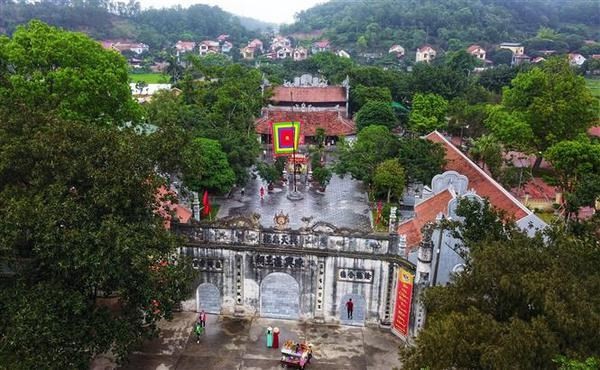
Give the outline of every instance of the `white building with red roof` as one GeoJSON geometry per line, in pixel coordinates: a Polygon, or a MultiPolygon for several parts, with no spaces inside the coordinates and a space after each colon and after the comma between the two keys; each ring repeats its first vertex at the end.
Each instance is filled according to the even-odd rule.
{"type": "Polygon", "coordinates": [[[427,44],[417,48],[416,53],[416,62],[424,62],[428,63],[432,61],[436,57],[437,53],[435,49],[430,45],[427,44]]]}
{"type": "Polygon", "coordinates": [[[315,54],[321,52],[326,52],[331,51],[331,44],[329,40],[319,40],[321,41],[314,42],[312,46],[312,53],[315,54]]]}
{"type": "Polygon", "coordinates": [[[474,45],[470,45],[467,49],[467,53],[468,53],[474,56],[478,59],[482,61],[485,61],[486,57],[486,50],[480,46],[476,44],[472,44],[474,45]]]}
{"type": "Polygon", "coordinates": [[[569,64],[572,66],[580,66],[584,64],[586,60],[586,58],[582,55],[578,53],[569,53],[568,56],[569,64]]]}
{"type": "MultiPolygon", "coordinates": [[[[397,228],[401,243],[412,258],[416,261],[416,255],[424,239],[423,226],[434,223],[440,218],[449,218],[456,219],[455,209],[461,197],[468,197],[478,199],[486,198],[493,207],[504,212],[507,217],[515,222],[517,226],[531,235],[547,226],[544,222],[500,184],[478,166],[439,132],[434,131],[424,138],[439,144],[445,149],[446,164],[444,168],[445,172],[436,176],[432,179],[431,190],[423,193],[420,197],[415,199],[414,213],[412,217],[400,223],[397,228]]],[[[438,272],[439,278],[437,283],[444,283],[448,281],[451,271],[458,269],[457,265],[463,263],[461,256],[452,256],[445,262],[439,261],[444,267],[438,272]]],[[[444,239],[444,243],[455,246],[457,242],[447,233],[441,236],[438,229],[436,237],[444,239]]]]}
{"type": "Polygon", "coordinates": [[[199,55],[204,56],[211,53],[215,54],[220,52],[220,46],[219,42],[211,40],[204,40],[199,43],[199,55]]]}

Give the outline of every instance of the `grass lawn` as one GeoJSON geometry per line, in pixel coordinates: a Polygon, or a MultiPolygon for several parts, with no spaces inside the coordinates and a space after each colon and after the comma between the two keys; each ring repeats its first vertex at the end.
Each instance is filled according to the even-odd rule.
{"type": "Polygon", "coordinates": [[[595,96],[600,98],[600,78],[586,78],[585,80],[588,87],[594,96],[595,96]]]}
{"type": "Polygon", "coordinates": [[[149,84],[165,83],[169,83],[169,78],[167,75],[159,73],[139,73],[141,74],[133,73],[129,73],[129,81],[135,83],[139,81],[143,81],[149,84]]]}

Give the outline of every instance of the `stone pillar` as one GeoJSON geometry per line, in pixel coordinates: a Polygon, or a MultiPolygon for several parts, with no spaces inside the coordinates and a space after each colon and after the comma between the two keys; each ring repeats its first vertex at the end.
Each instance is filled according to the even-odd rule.
{"type": "Polygon", "coordinates": [[[383,314],[380,320],[380,326],[387,328],[391,327],[391,320],[393,313],[393,301],[394,285],[395,281],[396,271],[395,267],[393,263],[385,263],[387,266],[387,276],[385,280],[385,284],[383,292],[384,303],[383,314]]]}
{"type": "Polygon", "coordinates": [[[396,234],[397,232],[397,227],[396,223],[397,219],[396,213],[397,215],[397,207],[391,207],[390,211],[389,224],[389,234],[396,234]]]}
{"type": "Polygon", "coordinates": [[[196,221],[200,221],[200,207],[199,196],[197,192],[193,192],[193,204],[192,202],[193,210],[193,216],[196,221]]]}
{"type": "Polygon", "coordinates": [[[235,255],[234,276],[234,293],[235,291],[234,300],[235,298],[234,307],[234,316],[244,316],[244,297],[243,293],[244,285],[244,255],[242,254],[235,255]]]}
{"type": "Polygon", "coordinates": [[[318,257],[317,261],[316,282],[316,296],[314,312],[314,317],[315,321],[320,322],[324,322],[325,293],[325,281],[326,275],[325,270],[326,268],[325,257],[318,257]]]}

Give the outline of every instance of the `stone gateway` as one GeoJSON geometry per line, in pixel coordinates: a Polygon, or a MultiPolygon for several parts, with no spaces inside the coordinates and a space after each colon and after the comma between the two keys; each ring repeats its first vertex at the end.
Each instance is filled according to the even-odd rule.
{"type": "Polygon", "coordinates": [[[415,266],[405,258],[405,249],[399,246],[398,237],[393,234],[373,234],[345,229],[338,229],[330,224],[320,222],[295,230],[279,230],[260,226],[255,218],[238,216],[221,219],[209,223],[175,224],[173,229],[187,241],[180,249],[180,253],[191,258],[193,266],[198,272],[194,286],[197,295],[182,303],[184,309],[239,315],[256,315],[275,318],[309,320],[356,325],[373,324],[389,327],[394,306],[397,270],[402,267],[414,272],[415,266]],[[345,304],[351,298],[354,303],[353,318],[348,319],[345,304]]]}

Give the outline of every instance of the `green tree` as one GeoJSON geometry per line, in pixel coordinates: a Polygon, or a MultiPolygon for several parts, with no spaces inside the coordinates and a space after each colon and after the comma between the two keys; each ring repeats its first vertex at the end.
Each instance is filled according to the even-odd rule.
{"type": "Polygon", "coordinates": [[[340,175],[349,174],[356,179],[361,180],[368,184],[372,183],[372,178],[377,165],[387,159],[393,158],[397,155],[398,145],[398,139],[384,126],[375,125],[366,127],[358,133],[356,141],[352,144],[343,141],[339,145],[339,160],[334,167],[334,171],[340,175]]]}
{"type": "Polygon", "coordinates": [[[353,111],[358,111],[365,104],[369,101],[381,101],[390,104],[392,103],[392,98],[390,90],[386,87],[369,87],[361,85],[358,85],[351,90],[351,99],[352,107],[353,111]]]}
{"type": "Polygon", "coordinates": [[[182,154],[184,163],[183,174],[183,180],[186,187],[198,192],[202,192],[205,190],[216,193],[225,193],[231,189],[235,182],[235,175],[228,162],[226,154],[223,151],[219,142],[215,140],[200,137],[195,139],[184,149],[182,154]]]}
{"type": "Polygon", "coordinates": [[[585,206],[594,206],[595,201],[600,198],[600,144],[593,143],[587,138],[583,137],[578,140],[566,141],[562,141],[552,146],[546,151],[544,156],[552,165],[558,176],[559,185],[563,192],[565,205],[565,218],[570,219],[573,214],[576,214],[579,208],[585,206]]]}
{"type": "Polygon", "coordinates": [[[256,164],[256,168],[259,175],[264,181],[268,183],[270,189],[272,187],[274,182],[275,182],[281,178],[282,174],[275,165],[269,164],[262,162],[256,164]]]}
{"type": "Polygon", "coordinates": [[[101,45],[83,34],[68,32],[49,26],[39,21],[31,21],[28,25],[19,27],[10,39],[0,38],[0,55],[8,68],[0,69],[0,98],[5,106],[18,112],[23,104],[45,112],[54,112],[64,119],[78,120],[100,124],[112,124],[121,125],[127,122],[137,123],[141,112],[138,105],[132,98],[128,83],[128,69],[124,58],[116,52],[104,50],[101,45]]]}
{"type": "Polygon", "coordinates": [[[491,223],[469,225],[469,235],[475,235],[466,244],[470,255],[466,268],[447,285],[430,288],[425,292],[424,301],[428,314],[425,327],[416,339],[416,345],[402,350],[403,364],[406,369],[493,368],[553,369],[557,367],[553,360],[558,354],[575,358],[598,357],[599,351],[595,338],[600,326],[600,301],[596,298],[600,292],[600,274],[595,266],[600,262],[600,251],[597,246],[597,237],[593,232],[576,238],[562,230],[553,230],[545,240],[541,237],[530,238],[514,229],[507,238],[502,217],[490,215],[491,223]],[[498,230],[501,234],[488,233],[489,224],[492,230],[498,230]]]}
{"type": "Polygon", "coordinates": [[[329,183],[332,177],[332,173],[330,169],[324,166],[320,166],[315,168],[312,171],[312,175],[314,179],[318,182],[321,187],[321,189],[324,189],[329,183]]]}
{"type": "Polygon", "coordinates": [[[377,166],[373,178],[373,184],[377,190],[387,192],[387,203],[390,203],[391,195],[397,198],[401,198],[405,185],[405,171],[398,159],[395,158],[389,159],[382,162],[377,166]]]}
{"type": "Polygon", "coordinates": [[[420,134],[425,134],[435,130],[441,129],[447,126],[446,114],[448,110],[448,102],[441,96],[434,94],[414,94],[412,109],[409,116],[409,128],[413,131],[420,134]]]}
{"type": "Polygon", "coordinates": [[[445,151],[441,144],[432,142],[428,140],[419,138],[404,138],[400,140],[398,152],[398,157],[407,177],[408,183],[415,183],[430,184],[433,177],[438,174],[442,173],[445,163],[445,151]]]}
{"type": "Polygon", "coordinates": [[[357,113],[355,119],[359,131],[369,126],[376,125],[381,125],[391,129],[396,126],[396,118],[393,110],[389,102],[382,101],[370,100],[365,103],[357,113]]]}
{"type": "Polygon", "coordinates": [[[165,181],[158,177],[146,138],[130,130],[64,121],[23,105],[20,116],[0,108],[0,119],[3,123],[0,133],[0,217],[0,263],[11,272],[0,280],[0,363],[8,369],[26,369],[42,367],[50,369],[88,368],[91,357],[110,350],[121,360],[143,339],[156,334],[156,323],[163,318],[171,318],[173,310],[187,295],[192,272],[190,263],[174,258],[179,241],[165,229],[162,215],[169,212],[161,206],[167,197],[157,198],[156,191],[165,181]]]}
{"type": "Polygon", "coordinates": [[[473,144],[469,151],[469,153],[476,163],[483,163],[483,168],[487,168],[495,177],[502,166],[502,154],[503,152],[502,147],[493,135],[483,135],[473,141],[473,144]]]}
{"type": "Polygon", "coordinates": [[[503,135],[497,131],[512,130],[512,126],[517,126],[519,133],[525,124],[531,132],[530,151],[538,156],[534,167],[538,168],[542,158],[540,154],[559,141],[572,139],[585,132],[591,125],[597,116],[598,106],[593,98],[582,77],[577,76],[565,60],[557,58],[552,58],[544,63],[544,65],[523,73],[519,73],[513,81],[510,88],[505,88],[503,93],[502,106],[507,112],[518,115],[519,120],[508,120],[496,125],[489,126],[494,134],[506,144],[510,145],[516,142],[521,142],[523,138],[503,135]]]}

